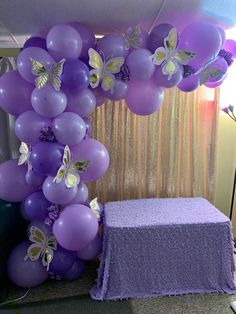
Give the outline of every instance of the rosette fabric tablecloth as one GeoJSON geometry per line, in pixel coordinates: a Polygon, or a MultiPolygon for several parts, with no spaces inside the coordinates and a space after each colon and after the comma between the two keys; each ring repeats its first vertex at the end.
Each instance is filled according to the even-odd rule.
{"type": "Polygon", "coordinates": [[[100,258],[100,265],[96,284],[91,291],[91,298],[98,300],[108,300],[130,298],[142,298],[156,296],[173,295],[193,293],[223,292],[231,294],[236,293],[236,288],[233,275],[234,267],[231,224],[229,219],[205,199],[201,198],[167,198],[165,199],[150,199],[110,202],[105,205],[104,218],[104,236],[103,251],[100,258]]]}

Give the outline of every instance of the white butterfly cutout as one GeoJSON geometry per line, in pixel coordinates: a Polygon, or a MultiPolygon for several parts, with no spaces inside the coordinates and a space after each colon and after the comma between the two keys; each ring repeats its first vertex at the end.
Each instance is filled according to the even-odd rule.
{"type": "Polygon", "coordinates": [[[179,64],[183,65],[187,65],[191,60],[195,58],[195,54],[196,53],[182,50],[177,51],[178,37],[177,30],[174,28],[172,28],[169,33],[167,37],[164,40],[164,47],[158,47],[155,51],[153,55],[151,56],[152,60],[155,65],[161,65],[162,69],[162,73],[165,75],[168,75],[168,80],[170,80],[173,74],[177,72],[179,68],[179,64]]]}
{"type": "Polygon", "coordinates": [[[124,35],[123,33],[123,37],[125,45],[125,49],[127,50],[131,48],[140,48],[141,44],[141,30],[140,26],[134,26],[136,27],[132,27],[128,28],[128,29],[124,35]]]}
{"type": "Polygon", "coordinates": [[[18,162],[19,167],[20,166],[24,164],[27,164],[28,168],[28,170],[32,170],[32,166],[29,159],[30,159],[30,154],[31,154],[29,146],[26,143],[22,142],[21,143],[19,150],[20,154],[18,162]]]}
{"type": "Polygon", "coordinates": [[[72,188],[79,184],[80,180],[79,172],[84,172],[89,164],[89,161],[83,160],[84,161],[77,160],[79,161],[73,162],[71,160],[71,153],[69,147],[70,146],[65,146],[64,151],[63,159],[63,163],[59,169],[56,176],[53,181],[57,183],[60,183],[63,179],[65,182],[65,184],[67,188],[72,188]]]}
{"type": "Polygon", "coordinates": [[[93,199],[89,204],[92,211],[96,216],[99,221],[100,219],[101,215],[100,217],[99,206],[97,200],[98,198],[97,197],[93,199]]]}

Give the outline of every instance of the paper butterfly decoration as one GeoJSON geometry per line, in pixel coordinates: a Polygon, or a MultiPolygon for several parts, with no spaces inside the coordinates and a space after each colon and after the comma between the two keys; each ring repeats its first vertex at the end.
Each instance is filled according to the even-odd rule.
{"type": "Polygon", "coordinates": [[[25,143],[23,142],[22,141],[19,149],[20,155],[18,162],[19,167],[20,166],[24,164],[27,164],[28,168],[28,170],[32,170],[32,166],[29,160],[30,156],[30,149],[28,145],[25,143]]]}
{"type": "Polygon", "coordinates": [[[196,53],[182,50],[177,51],[178,37],[178,36],[177,32],[175,28],[172,28],[169,33],[167,37],[164,40],[164,47],[161,47],[157,48],[152,56],[153,63],[156,65],[161,65],[162,69],[162,73],[165,75],[168,75],[168,80],[170,80],[173,74],[177,72],[179,68],[179,64],[183,65],[187,65],[191,60],[195,58],[195,54],[196,53]]]}
{"type": "Polygon", "coordinates": [[[125,45],[125,49],[127,50],[131,48],[140,48],[141,44],[141,28],[139,26],[135,26],[135,27],[128,28],[127,32],[124,35],[123,33],[123,37],[125,45]]]}
{"type": "Polygon", "coordinates": [[[37,76],[36,80],[35,81],[36,87],[40,89],[43,88],[48,82],[56,91],[60,91],[61,83],[61,76],[63,71],[63,67],[65,60],[66,59],[63,59],[59,62],[51,67],[51,69],[47,70],[43,64],[31,58],[32,66],[32,73],[37,76]]]}
{"type": "Polygon", "coordinates": [[[88,50],[89,58],[89,65],[93,68],[90,72],[90,84],[92,88],[96,88],[101,82],[101,86],[104,91],[112,90],[113,87],[115,83],[115,78],[114,74],[116,74],[120,72],[121,67],[124,63],[124,58],[122,57],[118,57],[112,58],[108,61],[104,61],[98,52],[91,48],[88,50]]]}
{"type": "Polygon", "coordinates": [[[206,68],[201,69],[195,73],[200,75],[200,84],[201,85],[207,82],[209,78],[215,79],[220,75],[225,73],[213,66],[208,65],[204,67],[206,68]]]}
{"type": "Polygon", "coordinates": [[[30,231],[30,235],[29,240],[34,243],[32,244],[28,247],[26,256],[25,256],[24,260],[27,260],[28,258],[32,261],[35,261],[42,257],[42,262],[43,266],[46,266],[48,270],[54,254],[53,251],[57,250],[57,243],[55,238],[52,234],[48,237],[47,237],[42,230],[35,226],[31,226],[30,231]]]}
{"type": "Polygon", "coordinates": [[[100,220],[100,216],[99,207],[97,200],[97,197],[93,199],[89,204],[92,211],[96,216],[98,220],[100,220]]]}
{"type": "Polygon", "coordinates": [[[83,160],[81,160],[74,162],[71,161],[71,153],[69,147],[70,146],[65,146],[64,151],[63,159],[63,163],[61,167],[59,169],[55,178],[54,177],[54,182],[59,183],[63,180],[65,181],[65,184],[67,188],[72,188],[79,184],[80,181],[79,172],[84,172],[88,165],[89,165],[89,161],[83,160]]]}

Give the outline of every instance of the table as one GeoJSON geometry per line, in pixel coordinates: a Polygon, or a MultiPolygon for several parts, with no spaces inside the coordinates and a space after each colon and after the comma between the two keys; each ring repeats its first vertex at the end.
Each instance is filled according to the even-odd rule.
{"type": "Polygon", "coordinates": [[[100,266],[98,270],[98,277],[95,285],[90,292],[92,298],[98,300],[113,300],[131,298],[142,298],[156,296],[173,295],[193,293],[222,292],[231,294],[236,293],[236,288],[233,275],[234,267],[231,223],[229,219],[205,199],[201,198],[164,198],[162,199],[150,199],[110,202],[105,205],[104,214],[104,234],[103,251],[100,257],[100,266]]]}

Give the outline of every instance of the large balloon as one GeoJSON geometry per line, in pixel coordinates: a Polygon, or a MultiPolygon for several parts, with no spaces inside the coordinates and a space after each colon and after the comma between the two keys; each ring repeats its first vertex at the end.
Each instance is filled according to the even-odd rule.
{"type": "Polygon", "coordinates": [[[72,200],[76,195],[77,191],[77,187],[69,188],[66,187],[64,180],[63,180],[59,183],[54,182],[54,177],[48,176],[45,180],[43,184],[43,192],[46,198],[51,202],[55,204],[63,205],[66,204],[72,200]]]}
{"type": "Polygon", "coordinates": [[[218,54],[221,48],[222,40],[220,32],[218,28],[212,24],[206,21],[199,21],[191,24],[186,27],[181,34],[180,39],[179,45],[178,49],[183,49],[195,53],[196,55],[194,59],[187,64],[191,66],[196,70],[200,68],[210,61],[210,60],[215,58],[218,54]]]}
{"type": "Polygon", "coordinates": [[[76,259],[76,253],[72,251],[69,251],[58,245],[57,248],[57,249],[54,253],[52,262],[50,264],[49,271],[54,274],[61,275],[62,275],[69,270],[72,266],[76,259]]]}
{"type": "Polygon", "coordinates": [[[47,50],[46,43],[46,39],[41,37],[36,36],[34,37],[31,36],[31,37],[27,39],[23,46],[23,50],[30,47],[36,47],[41,48],[45,50],[47,50]]]}
{"type": "Polygon", "coordinates": [[[10,71],[1,76],[0,81],[0,107],[8,113],[17,116],[28,110],[32,110],[32,106],[30,100],[31,94],[34,87],[23,79],[19,74],[20,73],[16,70],[10,71]]]}
{"type": "Polygon", "coordinates": [[[55,59],[59,61],[60,60],[64,58],[71,58],[76,59],[80,56],[82,48],[82,42],[81,38],[79,34],[72,26],[63,24],[59,24],[52,27],[47,36],[47,47],[49,51],[55,59]]]}
{"type": "Polygon", "coordinates": [[[25,180],[25,176],[27,171],[27,165],[18,166],[18,160],[8,160],[0,165],[0,199],[11,202],[21,202],[30,194],[35,191],[35,188],[27,184],[25,180]]]}
{"type": "Polygon", "coordinates": [[[72,112],[65,112],[61,114],[61,115],[54,119],[52,127],[54,133],[57,141],[62,144],[67,145],[75,145],[82,141],[85,135],[86,131],[86,127],[84,122],[82,118],[78,115],[72,112]]]}
{"type": "Polygon", "coordinates": [[[38,188],[41,186],[46,178],[46,176],[38,173],[33,169],[28,169],[27,174],[26,172],[25,178],[26,182],[33,187],[38,188]]]}
{"type": "Polygon", "coordinates": [[[66,206],[76,204],[85,204],[87,202],[88,198],[88,189],[86,185],[82,182],[80,182],[80,184],[78,186],[78,190],[76,195],[71,201],[66,204],[66,206]]]}
{"type": "Polygon", "coordinates": [[[77,256],[82,260],[90,260],[96,258],[102,251],[102,240],[101,236],[97,235],[86,247],[81,250],[77,252],[77,256]]]}
{"type": "Polygon", "coordinates": [[[43,193],[41,191],[37,191],[31,194],[25,199],[24,204],[21,209],[22,216],[26,219],[29,220],[44,220],[48,215],[48,208],[51,204],[45,197],[43,193]]]}
{"type": "Polygon", "coordinates": [[[159,87],[158,87],[150,80],[146,81],[130,81],[129,83],[129,87],[128,92],[126,96],[126,100],[128,108],[133,112],[136,114],[141,115],[148,115],[153,113],[158,110],[161,106],[163,101],[164,95],[163,89],[159,87]]]}
{"type": "Polygon", "coordinates": [[[25,288],[31,288],[40,284],[47,279],[49,275],[47,271],[46,267],[43,266],[41,258],[35,261],[31,261],[30,259],[24,260],[27,252],[28,247],[33,243],[26,241],[21,243],[16,247],[14,249],[11,253],[8,259],[7,266],[8,275],[11,281],[16,285],[25,288]]]}
{"type": "Polygon", "coordinates": [[[77,258],[76,260],[68,271],[63,275],[63,279],[66,280],[75,280],[80,278],[81,276],[81,275],[85,269],[86,265],[85,261],[81,260],[77,258]]]}
{"type": "Polygon", "coordinates": [[[103,144],[98,141],[94,139],[89,139],[89,138],[84,140],[77,145],[72,147],[71,148],[72,155],[74,160],[88,160],[89,164],[84,173],[80,173],[81,181],[94,181],[103,176],[107,170],[109,165],[109,155],[107,150],[103,144]]]}
{"type": "Polygon", "coordinates": [[[125,48],[124,40],[123,39],[120,35],[114,34],[108,34],[101,38],[97,45],[96,49],[99,53],[102,52],[102,55],[103,53],[105,59],[109,59],[117,57],[126,57],[128,53],[128,50],[126,49],[125,48]]]}
{"type": "Polygon", "coordinates": [[[85,89],[80,92],[81,93],[75,94],[68,93],[67,102],[67,106],[66,111],[73,112],[77,114],[81,117],[83,118],[87,117],[95,110],[96,106],[96,99],[93,92],[89,89],[85,89]]]}
{"type": "Polygon", "coordinates": [[[171,29],[175,27],[171,24],[163,23],[154,27],[149,36],[148,41],[148,48],[153,54],[158,47],[164,47],[164,40],[168,35],[171,29]]]}
{"type": "Polygon", "coordinates": [[[200,80],[199,75],[189,75],[189,76],[185,78],[178,84],[178,88],[182,91],[185,92],[190,92],[198,88],[200,84],[200,80]]]}
{"type": "Polygon", "coordinates": [[[36,88],[35,88],[31,96],[31,100],[32,104],[33,107],[36,112],[45,117],[52,118],[57,116],[61,114],[65,109],[67,105],[67,96],[63,93],[60,91],[56,91],[52,86],[48,85],[40,89],[36,88]]]}
{"type": "Polygon", "coordinates": [[[157,85],[165,88],[171,88],[179,84],[183,78],[183,69],[181,65],[180,65],[176,73],[175,72],[169,80],[168,75],[163,74],[161,66],[157,66],[156,69],[156,70],[153,76],[153,79],[157,85]]]}
{"type": "Polygon", "coordinates": [[[36,77],[32,72],[32,63],[31,59],[35,60],[41,63],[45,66],[46,69],[49,69],[51,65],[55,63],[55,62],[49,53],[43,49],[35,47],[30,47],[25,49],[19,54],[19,55],[17,59],[17,68],[21,76],[27,81],[34,84],[36,77]]]}
{"type": "Polygon", "coordinates": [[[48,128],[51,124],[51,120],[47,118],[43,117],[39,115],[34,111],[27,111],[23,113],[17,118],[17,119],[15,123],[15,132],[17,137],[23,142],[25,142],[32,145],[38,143],[40,140],[41,131],[45,128],[48,128]]]}
{"type": "Polygon", "coordinates": [[[61,212],[60,216],[53,225],[53,232],[59,244],[66,249],[76,251],[80,250],[87,246],[95,237],[97,233],[98,229],[98,222],[96,217],[89,207],[82,205],[70,205],[61,212]]]}

